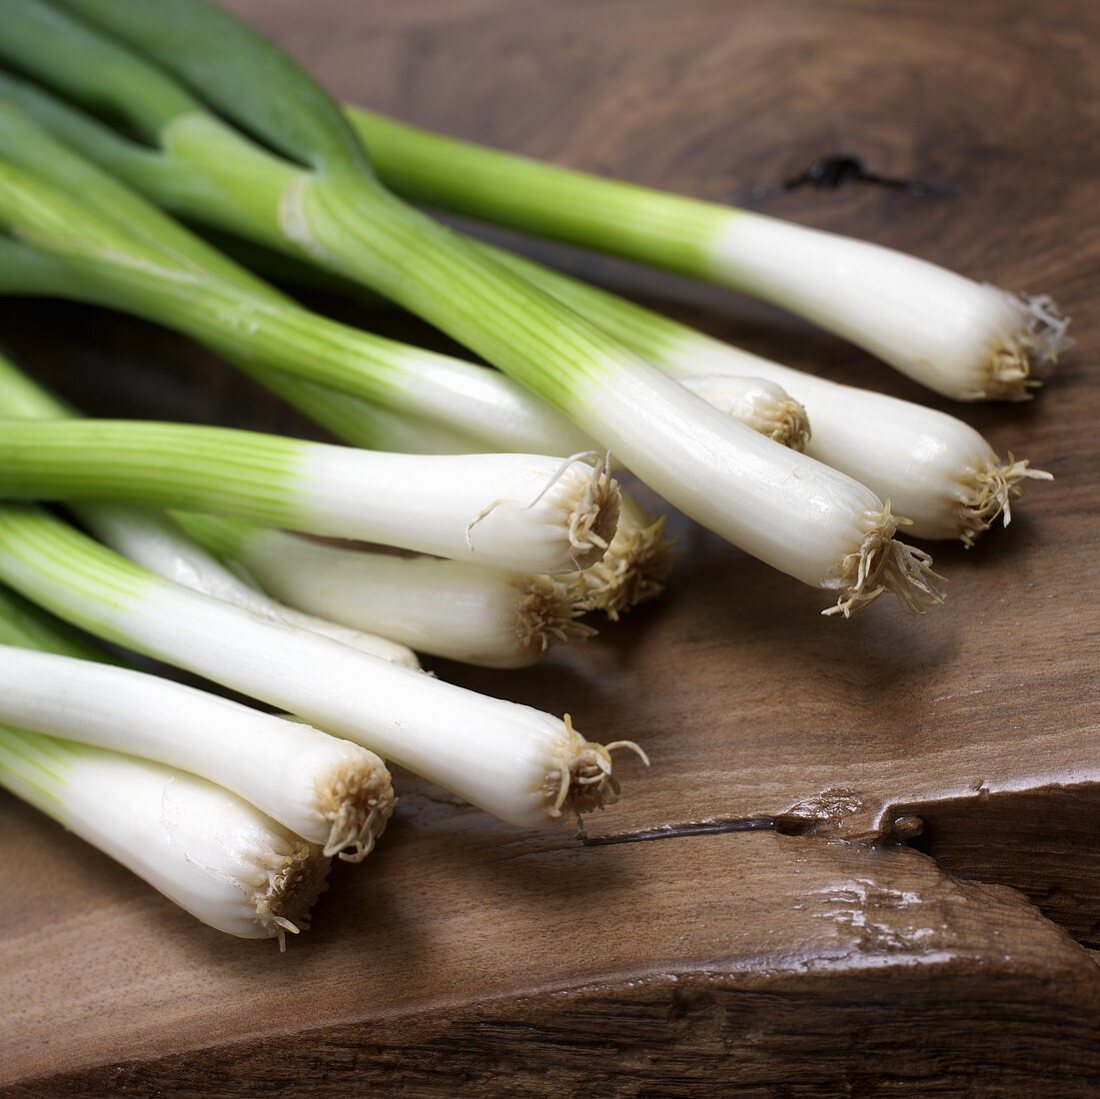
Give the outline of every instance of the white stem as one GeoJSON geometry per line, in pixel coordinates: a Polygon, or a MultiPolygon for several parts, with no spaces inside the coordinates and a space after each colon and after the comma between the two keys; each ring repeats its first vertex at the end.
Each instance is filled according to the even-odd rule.
{"type": "MultiPolygon", "coordinates": [[[[367,449],[400,453],[467,454],[489,451],[516,451],[517,447],[508,448],[504,434],[495,437],[490,419],[482,415],[483,435],[475,436],[460,431],[461,425],[441,416],[441,422],[373,403],[321,385],[271,374],[263,378],[264,384],[325,428],[343,443],[367,449]]],[[[592,448],[593,444],[574,430],[564,430],[556,436],[534,431],[519,449],[523,452],[569,453],[592,448]]],[[[509,421],[507,411],[502,410],[500,418],[510,433],[518,433],[518,425],[509,421]]],[[[544,405],[548,412],[559,416],[549,405],[544,405]]],[[[497,372],[493,372],[500,381],[506,380],[497,372]]],[[[538,400],[531,395],[528,403],[538,400]]]]}
{"type": "MultiPolygon", "coordinates": [[[[581,600],[585,610],[603,610],[613,621],[637,603],[655,598],[662,590],[671,565],[668,542],[663,537],[664,518],[648,518],[621,493],[620,523],[604,557],[580,573],[581,600]]],[[[422,454],[470,454],[479,449],[479,444],[426,422],[316,387],[310,395],[310,415],[322,408],[331,414],[320,418],[349,442],[380,449],[422,454]]],[[[794,400],[779,401],[780,387],[772,387],[758,399],[740,402],[726,399],[730,392],[720,384],[706,387],[703,397],[734,418],[747,413],[755,419],[752,427],[795,449],[802,449],[809,430],[804,413],[794,400]]],[[[491,654],[481,641],[466,645],[467,656],[460,656],[461,645],[451,654],[425,648],[420,649],[480,664],[474,653],[491,654]]],[[[564,624],[560,604],[555,600],[545,620],[564,624]]],[[[363,625],[375,621],[375,611],[364,608],[364,614],[356,613],[355,620],[363,625]]],[[[303,591],[299,600],[287,600],[316,608],[323,605],[303,591]]],[[[395,637],[407,638],[388,615],[386,629],[395,637]]],[[[539,631],[543,637],[557,637],[557,630],[539,631]]],[[[532,601],[541,607],[545,602],[541,594],[532,601]]],[[[735,380],[739,396],[746,388],[735,380]]],[[[412,645],[419,647],[424,643],[410,639],[412,645]]],[[[340,617],[349,622],[350,610],[340,617]]],[[[770,384],[755,378],[760,387],[770,384]]],[[[432,630],[439,642],[444,636],[432,630]]],[[[271,591],[286,590],[272,585],[271,591]]],[[[574,631],[585,628],[574,623],[574,631]]]]}
{"type": "Polygon", "coordinates": [[[370,654],[416,669],[420,667],[416,654],[408,647],[390,639],[311,615],[279,603],[242,580],[191,539],[166,515],[130,506],[110,504],[88,504],[73,508],[98,538],[116,551],[164,578],[246,609],[263,618],[308,630],[370,654]]]}
{"type": "Polygon", "coordinates": [[[559,785],[586,753],[594,750],[558,718],[524,706],[487,697],[357,653],[336,644],[270,624],[245,619],[231,607],[163,586],[126,623],[126,632],[151,652],[299,716],[334,733],[363,744],[512,824],[528,826],[546,825],[574,806],[559,801],[559,785]]]}
{"type": "MultiPolygon", "coordinates": [[[[788,448],[773,448],[772,442],[735,418],[732,423],[720,397],[714,399],[719,408],[709,408],[681,382],[711,375],[762,377],[764,381],[789,387],[758,368],[757,356],[735,353],[738,369],[713,369],[708,359],[680,369],[684,356],[674,353],[655,361],[677,380],[657,374],[640,381],[634,400],[609,402],[595,383],[587,402],[602,409],[602,417],[633,469],[658,490],[671,479],[680,482],[678,501],[694,517],[753,554],[801,580],[838,593],[837,604],[845,614],[887,591],[915,612],[942,599],[925,555],[890,540],[896,523],[880,497],[848,475],[788,448]],[[660,389],[664,414],[674,409],[675,417],[655,412],[649,389],[660,389]],[[694,440],[690,452],[681,447],[684,439],[694,440]],[[889,544],[890,553],[868,551],[889,544]]],[[[604,609],[614,618],[634,603],[658,593],[669,565],[660,523],[645,522],[624,530],[608,550],[609,557],[586,569],[587,607],[604,609]]],[[[717,381],[704,387],[713,395],[723,388],[717,381]]],[[[620,388],[636,380],[624,375],[620,388]]]]}
{"type": "Polygon", "coordinates": [[[574,604],[575,585],[566,578],[514,573],[464,563],[424,557],[409,558],[321,544],[284,532],[252,528],[239,545],[238,559],[268,592],[292,606],[363,629],[369,629],[404,642],[422,652],[488,667],[513,668],[535,663],[552,645],[592,635],[595,631],[576,620],[581,610],[574,604]]]}
{"type": "Polygon", "coordinates": [[[919,382],[944,395],[961,400],[1025,399],[1068,345],[1067,324],[1047,297],[1022,299],[908,255],[865,242],[818,231],[757,214],[732,212],[713,243],[711,256],[714,278],[783,306],[860,345],[919,382]]]}
{"type": "Polygon", "coordinates": [[[349,447],[311,447],[308,460],[298,471],[301,530],[385,544],[423,553],[521,571],[557,573],[579,570],[599,560],[613,536],[618,517],[619,492],[602,459],[590,462],[532,455],[490,454],[442,457],[357,451],[349,447]]]}
{"type": "MultiPolygon", "coordinates": [[[[591,440],[566,417],[520,384],[496,370],[418,348],[401,347],[401,374],[394,387],[399,393],[393,405],[453,432],[483,440],[474,450],[493,449],[511,453],[569,454],[591,449],[591,440]]],[[[359,401],[350,397],[358,411],[359,401]]],[[[356,331],[355,339],[364,335],[356,331]]]]}
{"type": "Polygon", "coordinates": [[[277,938],[309,928],[309,911],[324,887],[329,863],[319,847],[302,840],[229,791],[194,776],[157,763],[34,734],[0,728],[0,783],[138,875],[174,902],[213,928],[244,938],[277,938]]]}

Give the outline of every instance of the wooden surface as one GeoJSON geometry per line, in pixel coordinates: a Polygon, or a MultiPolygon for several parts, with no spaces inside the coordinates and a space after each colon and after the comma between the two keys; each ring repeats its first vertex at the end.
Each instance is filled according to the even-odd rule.
{"type": "MultiPolygon", "coordinates": [[[[918,621],[882,604],[848,623],[820,618],[821,598],[680,521],[682,557],[665,599],[528,673],[497,673],[436,664],[445,678],[573,716],[594,739],[637,738],[653,755],[650,773],[624,765],[625,801],[577,833],[517,834],[406,776],[392,832],[364,868],[338,868],[312,931],[284,955],[204,929],[119,868],[9,798],[0,801],[7,878],[0,899],[0,1081],[14,1093],[318,1094],[374,1087],[400,1094],[1091,1095],[1100,1076],[1100,976],[1089,948],[1100,946],[1100,615],[1100,488],[1095,299],[1100,287],[1100,225],[1095,216],[1100,118],[1100,11],[1088,1],[807,0],[235,0],[229,5],[272,33],[342,95],[450,132],[703,197],[748,200],[759,209],[894,245],[1012,289],[1052,292],[1074,317],[1078,347],[1034,404],[962,410],[994,443],[1056,474],[975,551],[932,546],[951,587],[948,605],[918,621]],[[853,179],[834,189],[794,185],[815,161],[835,153],[861,159],[871,173],[949,189],[937,197],[853,179]]],[[[142,414],[304,432],[308,427],[189,344],[85,309],[0,302],[0,335],[26,364],[93,413],[142,414]]],[[[838,341],[728,293],[541,246],[552,258],[764,354],[908,398],[927,399],[915,386],[838,341]]],[[[428,336],[411,321],[371,315],[359,319],[410,338],[428,336]]]]}

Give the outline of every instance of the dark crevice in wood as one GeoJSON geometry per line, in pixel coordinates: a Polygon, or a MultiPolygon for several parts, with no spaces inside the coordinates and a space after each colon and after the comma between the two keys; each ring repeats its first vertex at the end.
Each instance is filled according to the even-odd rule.
{"type": "MultiPolygon", "coordinates": [[[[578,829],[578,837],[584,846],[599,846],[695,836],[704,836],[746,832],[773,832],[783,836],[805,836],[821,831],[843,831],[845,820],[855,817],[867,808],[861,795],[845,787],[830,786],[794,804],[783,812],[770,814],[761,813],[700,821],[668,822],[653,827],[589,836],[582,821],[578,829]]],[[[849,835],[845,833],[843,837],[867,842],[896,843],[904,839],[902,835],[885,834],[872,836],[861,833],[849,835]]]]}
{"type": "Polygon", "coordinates": [[[813,822],[799,821],[795,823],[780,817],[758,816],[748,818],[664,825],[632,832],[588,836],[583,827],[579,829],[578,836],[583,846],[593,847],[700,836],[707,836],[754,831],[774,831],[784,835],[803,835],[812,828],[813,822]]]}
{"type": "Polygon", "coordinates": [[[865,184],[902,192],[917,197],[953,197],[957,192],[953,186],[883,173],[869,168],[862,157],[851,153],[837,152],[817,158],[807,167],[778,184],[751,187],[735,193],[728,201],[735,206],[806,188],[831,191],[857,184],[865,184]]]}
{"type": "Polygon", "coordinates": [[[1100,783],[1090,782],[993,791],[979,780],[967,794],[888,800],[872,813],[871,806],[817,820],[811,830],[871,846],[906,846],[933,859],[943,872],[956,880],[1018,890],[1045,917],[1085,947],[1100,947],[1100,853],[1093,839],[1100,828],[1100,783]]]}

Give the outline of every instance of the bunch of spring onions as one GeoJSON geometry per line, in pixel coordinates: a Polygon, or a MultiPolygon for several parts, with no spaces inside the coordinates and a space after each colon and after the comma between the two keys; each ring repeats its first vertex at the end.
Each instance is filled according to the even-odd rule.
{"type": "MultiPolygon", "coordinates": [[[[176,212],[285,252],[382,294],[430,321],[532,391],[681,510],[769,564],[812,586],[832,592],[844,613],[889,591],[915,610],[940,598],[929,559],[894,539],[897,524],[886,501],[855,479],[791,448],[783,448],[713,406],[550,295],[392,195],[373,172],[368,154],[333,101],[297,66],[239,22],[200,0],[169,0],[152,7],[138,0],[11,0],[0,57],[35,84],[12,80],[12,94],[47,127],[176,212]],[[120,120],[138,140],[103,128],[83,107],[120,120]]],[[[18,248],[31,253],[16,288],[38,263],[71,288],[93,280],[116,305],[135,303],[167,313],[239,354],[263,342],[270,356],[286,346],[305,318],[284,316],[265,296],[238,310],[242,286],[223,278],[195,278],[137,242],[118,258],[115,234],[98,225],[74,232],[75,205],[39,199],[33,149],[16,139],[5,143],[0,220],[18,248]],[[234,321],[230,338],[209,333],[209,327],[228,314],[234,321]],[[264,323],[277,311],[276,335],[264,323]]],[[[312,379],[349,390],[343,369],[312,379]]]]}
{"type": "Polygon", "coordinates": [[[618,484],[624,470],[736,546],[832,598],[825,613],[847,616],[888,593],[916,613],[944,598],[929,554],[894,537],[902,524],[917,538],[974,540],[1010,511],[1026,480],[1047,477],[946,413],[806,375],[717,341],[615,295],[444,227],[403,198],[732,286],[781,305],[846,337],[937,392],[962,400],[1027,398],[1067,343],[1066,324],[1047,297],[1019,298],[893,251],[736,210],[598,179],[427,133],[358,109],[343,109],[275,47],[205,0],[6,0],[0,48],[0,293],[74,299],[151,320],[204,344],[331,432],[342,446],[178,423],[85,419],[0,357],[0,586],[0,640],[0,783],[116,858],[207,924],[244,937],[279,937],[305,927],[333,856],[361,862],[393,810],[390,760],[515,827],[546,826],[613,803],[620,791],[611,752],[637,744],[588,742],[563,718],[461,689],[421,672],[416,653],[506,669],[533,663],[552,647],[592,636],[591,612],[613,619],[662,591],[670,561],[663,516],[647,514],[618,484]],[[354,296],[379,295],[435,324],[488,366],[410,346],[316,314],[265,281],[266,272],[354,296]],[[279,717],[115,663],[58,620],[277,708],[279,717]],[[219,236],[241,263],[184,226],[177,217],[219,236]]]}

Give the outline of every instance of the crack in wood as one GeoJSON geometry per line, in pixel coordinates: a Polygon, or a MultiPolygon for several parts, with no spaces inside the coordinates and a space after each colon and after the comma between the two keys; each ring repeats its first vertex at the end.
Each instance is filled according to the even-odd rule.
{"type": "Polygon", "coordinates": [[[757,831],[777,831],[783,834],[800,834],[807,829],[793,832],[785,831],[779,826],[779,816],[759,816],[747,818],[666,825],[629,832],[592,836],[587,835],[582,823],[578,830],[578,837],[583,846],[594,847],[643,842],[658,840],[757,831]]]}
{"type": "Polygon", "coordinates": [[[807,167],[778,184],[754,186],[734,193],[728,201],[733,205],[739,205],[807,188],[832,191],[858,184],[865,184],[902,192],[915,197],[953,197],[958,193],[954,186],[879,172],[868,167],[863,157],[849,153],[837,152],[817,158],[807,167]]]}

